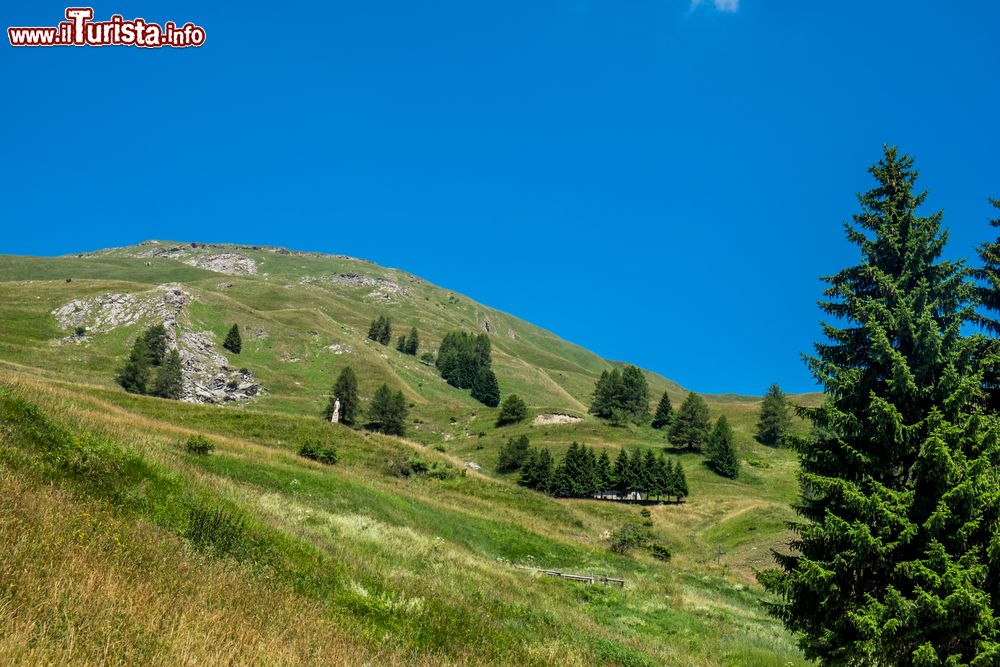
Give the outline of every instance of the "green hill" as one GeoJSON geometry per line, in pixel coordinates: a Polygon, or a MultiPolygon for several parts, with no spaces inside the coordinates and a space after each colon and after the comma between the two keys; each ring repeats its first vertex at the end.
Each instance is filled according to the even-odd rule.
{"type": "MultiPolygon", "coordinates": [[[[798,469],[792,452],[762,446],[751,438],[760,399],[734,395],[706,396],[713,417],[725,413],[735,429],[744,472],[734,482],[712,474],[698,455],[671,451],[683,463],[692,493],[684,505],[651,505],[654,539],[673,550],[666,564],[639,550],[625,557],[608,550],[608,535],[625,522],[640,520],[638,506],[585,500],[556,500],[525,490],[494,472],[501,444],[522,433],[559,456],[573,440],[598,448],[664,448],[664,434],[647,426],[615,428],[586,414],[598,375],[616,365],[539,328],[407,273],[352,258],[253,246],[148,241],[136,246],[58,258],[0,256],[0,544],[5,545],[0,581],[15,582],[0,590],[0,662],[221,662],[467,664],[800,664],[793,638],[765,614],[753,575],[786,540],[798,469]],[[528,421],[497,429],[497,411],[442,381],[434,366],[367,339],[369,323],[382,314],[392,319],[394,337],[417,327],[423,352],[434,352],[448,331],[488,332],[502,395],[519,394],[529,406],[528,421]],[[113,379],[138,332],[165,319],[198,382],[252,383],[251,396],[208,385],[198,391],[221,405],[172,401],[126,394],[113,379]],[[358,374],[363,406],[382,382],[403,391],[410,406],[406,440],[355,431],[321,420],[331,384],[346,364],[358,374]],[[545,577],[529,567],[625,578],[624,590],[545,577]],[[306,440],[335,445],[339,462],[326,467],[295,455],[306,440]],[[185,452],[183,441],[202,433],[217,447],[207,458],[185,452]],[[226,354],[220,345],[233,322],[244,332],[241,355],[226,354]],[[416,458],[432,473],[404,476],[416,458]],[[580,418],[545,424],[547,414],[580,418]]],[[[687,392],[674,382],[647,371],[653,404],[665,390],[678,406],[687,392]]],[[[794,400],[815,405],[812,394],[794,400]]]]}

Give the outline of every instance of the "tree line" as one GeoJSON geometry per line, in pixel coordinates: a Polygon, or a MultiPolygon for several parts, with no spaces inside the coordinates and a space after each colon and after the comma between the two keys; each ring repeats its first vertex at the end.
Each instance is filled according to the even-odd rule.
{"type": "Polygon", "coordinates": [[[518,483],[527,488],[563,498],[601,498],[618,500],[637,499],[640,495],[644,499],[674,498],[679,502],[689,494],[686,477],[680,462],[669,460],[662,451],[657,456],[652,450],[636,451],[630,456],[624,448],[620,450],[613,464],[606,449],[595,455],[595,449],[573,442],[562,460],[556,465],[548,448],[531,448],[527,436],[509,439],[501,449],[497,470],[502,473],[520,472],[518,483]]]}
{"type": "MultiPolygon", "coordinates": [[[[390,318],[384,315],[381,315],[371,322],[368,334],[368,338],[383,345],[387,345],[391,342],[392,336],[392,324],[390,318]]],[[[397,351],[406,354],[414,356],[418,353],[420,342],[419,334],[415,326],[411,328],[408,334],[402,334],[397,338],[396,347],[397,351]]]]}

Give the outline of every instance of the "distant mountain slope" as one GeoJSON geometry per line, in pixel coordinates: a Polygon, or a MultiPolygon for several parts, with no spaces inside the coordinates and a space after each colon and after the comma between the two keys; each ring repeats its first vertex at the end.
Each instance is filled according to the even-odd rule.
{"type": "MultiPolygon", "coordinates": [[[[55,322],[51,313],[77,300],[97,300],[108,294],[130,294],[141,300],[157,285],[178,284],[191,299],[179,319],[179,328],[218,346],[230,324],[236,322],[244,332],[245,345],[241,356],[228,355],[230,368],[248,368],[264,390],[253,404],[296,413],[319,414],[332,381],[343,366],[354,365],[366,394],[383,382],[402,387],[413,404],[413,416],[428,425],[414,436],[429,439],[440,437],[453,413],[486,410],[463,392],[444,384],[434,367],[365,338],[370,321],[383,313],[393,320],[393,338],[416,326],[421,336],[421,351],[434,351],[448,331],[488,332],[492,343],[495,368],[503,395],[518,393],[537,411],[562,411],[584,417],[599,373],[616,365],[583,348],[509,314],[491,308],[401,270],[386,268],[355,258],[259,246],[149,241],[136,245],[56,258],[0,257],[0,287],[6,319],[20,323],[6,335],[0,331],[0,356],[51,373],[69,373],[93,383],[113,385],[111,369],[127,354],[128,339],[157,318],[154,314],[124,325],[96,331],[69,346],[55,344],[72,333],[55,322]]],[[[666,389],[677,402],[686,394],[682,386],[647,371],[653,401],[666,389]]],[[[756,397],[718,396],[713,403],[756,402],[756,397]]]]}

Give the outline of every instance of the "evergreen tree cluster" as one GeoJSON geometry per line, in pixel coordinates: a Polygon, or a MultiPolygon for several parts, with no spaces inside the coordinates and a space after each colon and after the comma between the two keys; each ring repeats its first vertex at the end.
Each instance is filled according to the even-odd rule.
{"type": "Polygon", "coordinates": [[[416,328],[412,327],[408,335],[400,335],[397,341],[396,348],[398,352],[414,356],[417,354],[419,347],[419,336],[416,328]]]}
{"type": "Polygon", "coordinates": [[[386,384],[382,384],[376,391],[369,406],[367,413],[368,422],[367,428],[384,434],[401,436],[405,435],[405,421],[408,414],[408,409],[404,395],[401,390],[394,392],[386,384]]]}
{"type": "MultiPolygon", "coordinates": [[[[835,323],[823,323],[824,341],[817,343],[807,365],[826,392],[825,405],[810,412],[814,434],[798,442],[802,486],[792,551],[776,554],[778,568],[759,575],[766,589],[780,597],[770,610],[798,635],[806,656],[825,665],[1000,665],[1000,424],[988,405],[991,346],[965,328],[975,316],[976,286],[962,261],[942,260],[947,238],[940,213],[920,214],[927,193],[915,191],[916,172],[912,159],[886,146],[882,159],[869,170],[876,184],[859,198],[860,210],[846,227],[847,239],[858,247],[860,262],[824,279],[828,285],[821,308],[835,323]]],[[[991,273],[998,266],[992,248],[979,248],[984,265],[979,299],[989,311],[1000,304],[991,273]]]]}
{"type": "Polygon", "coordinates": [[[548,449],[531,448],[524,457],[519,484],[558,497],[591,498],[597,496],[623,499],[639,493],[645,499],[675,498],[678,502],[689,494],[686,476],[680,463],[669,460],[662,452],[657,456],[650,450],[633,452],[631,456],[622,448],[613,465],[606,450],[602,450],[600,455],[595,455],[594,450],[573,441],[561,462],[556,466],[548,449]]]}
{"type": "Polygon", "coordinates": [[[497,407],[500,403],[500,391],[496,377],[491,367],[491,344],[487,334],[472,335],[465,332],[449,332],[443,339],[439,349],[436,363],[442,377],[450,384],[458,388],[469,389],[473,398],[489,407],[497,407]]]}
{"type": "Polygon", "coordinates": [[[143,394],[176,400],[181,398],[183,391],[182,364],[177,349],[168,350],[165,326],[160,324],[151,327],[138,336],[134,343],[127,362],[119,371],[116,380],[129,393],[143,394]]]}
{"type": "MultiPolygon", "coordinates": [[[[367,418],[365,425],[367,429],[391,435],[405,435],[405,424],[409,409],[404,395],[401,390],[394,392],[384,382],[375,392],[365,414],[367,418]]],[[[331,390],[329,399],[324,414],[324,419],[331,420],[336,401],[340,401],[339,422],[350,427],[356,425],[361,417],[361,410],[357,377],[352,367],[348,366],[342,370],[331,390]]]]}
{"type": "Polygon", "coordinates": [[[590,412],[596,416],[622,423],[628,419],[636,423],[643,423],[649,419],[649,389],[644,375],[639,368],[629,365],[622,372],[617,368],[603,372],[595,386],[590,412]]]}
{"type": "Polygon", "coordinates": [[[388,345],[391,340],[391,321],[387,316],[381,315],[371,322],[368,334],[368,338],[383,345],[388,345]]]}

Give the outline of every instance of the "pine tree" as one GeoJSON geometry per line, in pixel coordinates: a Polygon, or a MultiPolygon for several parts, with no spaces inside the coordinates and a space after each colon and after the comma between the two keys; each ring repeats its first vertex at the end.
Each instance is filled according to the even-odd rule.
{"type": "MultiPolygon", "coordinates": [[[[986,406],[992,413],[1000,413],[1000,341],[996,338],[1000,332],[1000,257],[1000,236],[992,241],[981,244],[976,250],[982,267],[973,273],[980,281],[976,288],[976,296],[985,312],[975,315],[975,321],[992,337],[980,339],[976,356],[983,360],[983,385],[986,406]]],[[[1000,216],[989,221],[992,227],[1000,229],[1000,216]]],[[[1000,210],[1000,200],[991,198],[988,203],[1000,210]]]]}
{"type": "Polygon", "coordinates": [[[547,448],[539,450],[533,448],[527,458],[527,462],[523,465],[519,484],[531,489],[544,493],[549,493],[553,483],[553,464],[551,454],[547,448]]]}
{"type": "Polygon", "coordinates": [[[168,345],[165,326],[162,324],[157,324],[146,330],[142,335],[146,344],[148,359],[148,364],[152,366],[160,366],[167,357],[168,349],[168,345]]]}
{"type": "Polygon", "coordinates": [[[408,411],[403,391],[392,392],[387,385],[383,384],[376,391],[368,410],[368,428],[390,435],[397,435],[401,436],[405,434],[405,421],[408,411]]]}
{"type": "Polygon", "coordinates": [[[383,345],[388,345],[391,340],[391,320],[387,317],[383,316],[381,319],[378,342],[383,345]]]}
{"type": "Polygon", "coordinates": [[[145,394],[150,375],[150,353],[147,341],[144,336],[139,336],[134,343],[128,361],[118,372],[117,381],[128,393],[145,394]]]}
{"type": "Polygon", "coordinates": [[[613,479],[616,493],[619,497],[623,497],[628,491],[631,484],[631,475],[630,477],[631,466],[627,452],[623,447],[616,458],[613,473],[613,479]]]}
{"type": "Polygon", "coordinates": [[[406,349],[406,336],[401,334],[397,340],[396,350],[401,353],[405,353],[406,349]]]}
{"type": "Polygon", "coordinates": [[[706,454],[708,465],[719,475],[732,479],[738,477],[740,466],[740,462],[733,443],[734,437],[726,416],[722,415],[718,418],[715,427],[709,437],[706,454]]]}
{"type": "Polygon", "coordinates": [[[471,394],[472,398],[489,407],[497,407],[500,402],[500,389],[495,375],[492,370],[487,367],[483,367],[478,370],[471,387],[471,394]]]}
{"type": "Polygon", "coordinates": [[[176,349],[171,349],[157,371],[153,384],[150,390],[151,395],[169,399],[178,400],[183,396],[183,386],[182,365],[180,355],[176,349]]]}
{"type": "Polygon", "coordinates": [[[419,349],[419,335],[417,330],[414,326],[410,331],[405,343],[405,353],[411,355],[416,355],[419,349]]]}
{"type": "Polygon", "coordinates": [[[679,460],[675,462],[673,473],[673,494],[679,503],[689,495],[689,490],[685,472],[679,460]]]}
{"type": "Polygon", "coordinates": [[[516,394],[511,394],[503,401],[496,424],[498,426],[502,426],[523,421],[527,416],[527,407],[523,400],[516,394]]]}
{"type": "Polygon", "coordinates": [[[373,341],[378,342],[381,335],[382,325],[384,318],[381,316],[372,321],[368,333],[368,338],[373,341]]]}
{"type": "Polygon", "coordinates": [[[603,371],[596,384],[590,411],[593,415],[606,419],[611,417],[613,409],[619,407],[619,398],[622,393],[622,378],[621,373],[616,367],[609,371],[603,371]]]}
{"type": "Polygon", "coordinates": [[[241,354],[242,342],[238,324],[233,324],[224,340],[223,347],[234,354],[241,354]]]}
{"type": "Polygon", "coordinates": [[[341,372],[331,390],[328,404],[323,416],[328,422],[332,417],[336,401],[340,401],[339,423],[352,427],[356,422],[359,404],[358,382],[352,367],[346,366],[341,372]]]}
{"type": "Polygon", "coordinates": [[[693,450],[700,449],[707,438],[710,428],[710,424],[708,407],[703,398],[691,391],[674,417],[669,436],[671,443],[693,450]]]}
{"type": "Polygon", "coordinates": [[[656,469],[656,479],[655,494],[658,500],[662,497],[669,496],[674,483],[673,474],[673,470],[669,461],[662,450],[657,458],[656,469]]]}
{"type": "Polygon", "coordinates": [[[786,397],[777,384],[772,384],[765,394],[761,405],[757,430],[757,437],[760,442],[772,446],[778,446],[783,445],[791,425],[791,417],[786,397]]]}
{"type": "Polygon", "coordinates": [[[602,449],[595,466],[596,475],[599,492],[604,493],[612,490],[614,486],[614,478],[609,455],[606,449],[602,449]]]}
{"type": "Polygon", "coordinates": [[[886,147],[884,157],[870,169],[876,187],[859,197],[861,211],[846,228],[848,239],[859,247],[862,263],[829,277],[822,309],[842,326],[822,325],[827,341],[816,344],[816,355],[807,359],[811,372],[824,385],[827,401],[812,413],[815,436],[797,445],[800,455],[802,490],[793,552],[776,556],[780,568],[759,575],[766,589],[781,597],[771,609],[799,638],[806,657],[830,664],[904,665],[993,665],[1000,660],[997,614],[1000,572],[997,555],[998,499],[1000,490],[995,467],[1000,460],[997,420],[980,415],[981,376],[975,340],[962,336],[962,327],[971,317],[972,286],[961,263],[940,260],[947,236],[941,229],[941,214],[917,215],[927,193],[914,194],[915,172],[912,159],[886,147]]]}
{"type": "Polygon", "coordinates": [[[162,323],[151,327],[140,334],[134,342],[127,362],[118,372],[116,379],[120,386],[130,393],[146,394],[153,376],[152,368],[161,365],[167,352],[166,330],[162,323]]]}
{"type": "Polygon", "coordinates": [[[657,474],[657,462],[656,457],[652,450],[648,449],[643,453],[640,485],[644,498],[648,499],[650,497],[657,494],[658,483],[657,474]]]}
{"type": "Polygon", "coordinates": [[[630,420],[640,424],[649,419],[649,399],[648,386],[645,376],[637,366],[629,365],[623,370],[621,378],[620,392],[615,405],[624,412],[630,420]]]}
{"type": "Polygon", "coordinates": [[[662,429],[671,424],[673,416],[672,403],[666,390],[662,395],[656,410],[651,424],[654,429],[662,429]]]}

